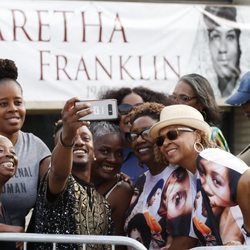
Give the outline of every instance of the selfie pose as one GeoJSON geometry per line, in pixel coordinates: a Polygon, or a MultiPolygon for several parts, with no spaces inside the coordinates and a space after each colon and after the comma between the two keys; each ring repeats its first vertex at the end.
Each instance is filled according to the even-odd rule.
{"type": "MultiPolygon", "coordinates": [[[[112,223],[110,206],[103,196],[97,192],[93,185],[90,184],[90,177],[91,165],[94,160],[93,138],[91,132],[87,127],[89,122],[80,120],[91,113],[90,107],[86,102],[79,105],[74,105],[78,98],[73,98],[67,101],[62,111],[62,121],[61,125],[58,129],[55,137],[56,145],[52,153],[51,166],[48,171],[42,179],[38,194],[36,205],[34,212],[35,218],[35,233],[60,234],[107,235],[112,234],[112,223]]],[[[58,244],[58,249],[83,249],[77,244],[58,244]]],[[[45,250],[52,249],[52,244],[48,243],[36,243],[34,249],[41,249],[45,250]]],[[[109,249],[110,246],[94,245],[87,245],[87,248],[96,249],[109,249]]]]}

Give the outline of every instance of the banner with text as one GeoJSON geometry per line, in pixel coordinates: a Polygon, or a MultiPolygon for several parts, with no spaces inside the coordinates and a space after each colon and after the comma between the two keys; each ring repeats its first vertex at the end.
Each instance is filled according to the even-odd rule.
{"type": "Polygon", "coordinates": [[[219,7],[200,5],[146,3],[133,3],[62,1],[26,1],[20,2],[15,0],[0,2],[0,57],[14,60],[18,68],[18,81],[23,86],[25,102],[40,102],[63,101],[71,97],[76,96],[84,100],[98,98],[99,93],[111,88],[130,87],[142,86],[171,94],[180,76],[190,73],[202,74],[210,81],[219,104],[236,89],[241,76],[250,69],[250,7],[245,6],[219,7]]]}

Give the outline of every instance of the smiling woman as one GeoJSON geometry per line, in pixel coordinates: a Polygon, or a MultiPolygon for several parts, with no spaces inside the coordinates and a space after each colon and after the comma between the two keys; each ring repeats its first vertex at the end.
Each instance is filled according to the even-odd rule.
{"type": "Polygon", "coordinates": [[[8,211],[14,225],[23,226],[25,225],[25,217],[29,211],[34,206],[37,194],[37,190],[40,179],[49,165],[50,159],[50,152],[47,146],[36,136],[34,134],[21,131],[26,115],[26,109],[24,105],[22,85],[17,81],[18,75],[18,70],[14,61],[7,59],[0,59],[0,134],[5,136],[10,139],[14,146],[19,161],[18,166],[18,171],[13,178],[11,178],[5,187],[2,196],[2,201],[8,211]]]}
{"type": "Polygon", "coordinates": [[[95,160],[93,162],[91,168],[92,174],[91,178],[98,192],[102,194],[107,200],[110,204],[112,211],[112,218],[114,222],[115,232],[116,235],[124,235],[124,230],[123,230],[125,219],[125,213],[127,210],[133,192],[131,191],[133,190],[129,183],[124,181],[120,180],[119,175],[121,166],[123,162],[123,156],[124,138],[119,126],[112,123],[104,121],[94,122],[90,125],[90,129],[93,135],[95,160]]]}
{"type": "Polygon", "coordinates": [[[156,159],[154,152],[154,143],[149,135],[150,128],[159,120],[161,111],[165,106],[162,104],[150,102],[146,102],[134,108],[130,115],[131,127],[131,131],[128,137],[131,143],[131,146],[135,154],[142,163],[147,164],[149,170],[139,177],[135,184],[134,194],[133,194],[127,214],[125,229],[126,229],[127,236],[131,237],[140,241],[140,238],[135,236],[137,235],[131,232],[135,230],[140,231],[141,225],[145,224],[145,218],[151,218],[146,220],[149,233],[145,233],[145,229],[142,236],[143,240],[141,242],[149,249],[158,249],[166,244],[167,238],[166,231],[161,223],[161,215],[158,214],[158,210],[161,202],[162,191],[164,184],[174,169],[166,166],[169,165],[161,159],[156,159]]]}
{"type": "MultiPolygon", "coordinates": [[[[17,167],[18,160],[16,155],[15,150],[13,145],[9,139],[5,137],[0,135],[0,187],[1,193],[5,183],[12,177],[13,177],[16,171],[17,167]]],[[[15,233],[24,231],[24,228],[20,226],[13,226],[11,221],[9,217],[8,210],[5,210],[5,209],[2,203],[0,201],[0,232],[15,232],[15,233]]],[[[0,248],[3,249],[7,249],[11,250],[18,249],[15,247],[19,247],[23,244],[17,244],[17,246],[15,242],[0,242],[0,248]]]]}

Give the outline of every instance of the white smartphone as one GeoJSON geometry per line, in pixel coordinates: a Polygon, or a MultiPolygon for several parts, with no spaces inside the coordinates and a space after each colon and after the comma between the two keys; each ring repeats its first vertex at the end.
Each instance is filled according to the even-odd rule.
{"type": "Polygon", "coordinates": [[[76,102],[75,105],[79,105],[82,102],[91,104],[91,105],[90,109],[94,112],[81,118],[79,119],[82,120],[90,121],[107,120],[114,120],[118,118],[118,113],[117,100],[115,99],[105,99],[101,100],[88,100],[76,102]]]}

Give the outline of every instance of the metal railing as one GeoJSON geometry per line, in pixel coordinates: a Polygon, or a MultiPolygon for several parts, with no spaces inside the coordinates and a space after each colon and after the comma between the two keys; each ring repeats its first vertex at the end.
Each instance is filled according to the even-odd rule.
{"type": "Polygon", "coordinates": [[[224,246],[208,246],[198,247],[192,248],[189,250],[249,250],[250,248],[250,246],[244,245],[226,245],[224,246]]]}
{"type": "Polygon", "coordinates": [[[131,247],[136,250],[148,250],[141,243],[131,238],[123,236],[111,236],[89,235],[73,235],[51,234],[43,234],[23,233],[0,233],[0,241],[15,241],[20,242],[18,241],[24,242],[24,250],[28,249],[27,248],[27,242],[34,242],[53,243],[53,250],[56,250],[57,243],[77,243],[82,244],[83,250],[87,249],[86,246],[88,244],[95,244],[112,245],[112,250],[114,250],[116,245],[122,245],[131,247]]]}

